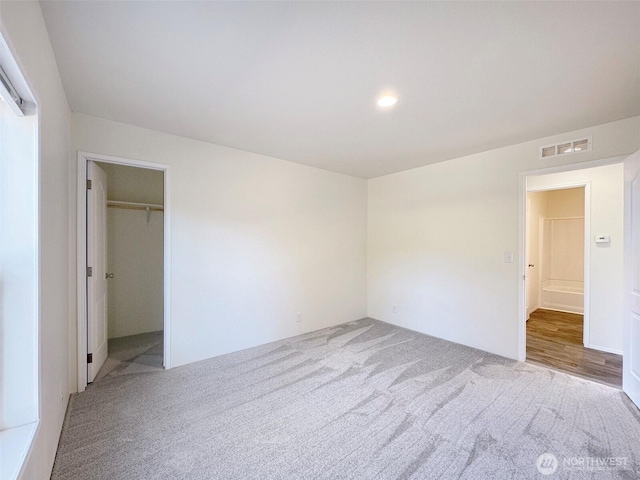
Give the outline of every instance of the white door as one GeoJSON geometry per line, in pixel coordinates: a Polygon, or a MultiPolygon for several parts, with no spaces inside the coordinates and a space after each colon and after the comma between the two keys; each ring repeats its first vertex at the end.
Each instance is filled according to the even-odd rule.
{"type": "Polygon", "coordinates": [[[531,237],[532,233],[531,222],[531,198],[526,198],[526,227],[525,250],[525,266],[524,270],[525,274],[525,301],[526,319],[529,320],[533,294],[532,289],[531,280],[529,270],[531,263],[531,237]]]}
{"type": "Polygon", "coordinates": [[[89,355],[87,367],[87,378],[89,383],[94,380],[99,370],[106,360],[108,352],[107,317],[107,294],[106,261],[107,182],[105,173],[94,162],[88,161],[87,175],[91,188],[87,187],[87,265],[91,271],[87,273],[87,343],[87,351],[89,355]]]}
{"type": "Polygon", "coordinates": [[[625,341],[623,351],[623,389],[635,404],[640,407],[640,150],[625,160],[624,166],[625,174],[625,247],[624,252],[625,296],[625,341]]]}

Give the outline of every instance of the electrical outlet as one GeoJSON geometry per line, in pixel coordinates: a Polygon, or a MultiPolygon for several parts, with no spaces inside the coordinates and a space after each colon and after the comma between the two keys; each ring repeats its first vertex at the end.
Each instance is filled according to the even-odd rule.
{"type": "Polygon", "coordinates": [[[296,315],[296,321],[297,323],[301,322],[301,312],[297,312],[296,315]]]}

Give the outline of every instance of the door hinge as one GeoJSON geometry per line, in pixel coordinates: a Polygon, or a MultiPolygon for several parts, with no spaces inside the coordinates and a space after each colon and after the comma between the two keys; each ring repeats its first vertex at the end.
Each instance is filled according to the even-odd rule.
{"type": "Polygon", "coordinates": [[[93,270],[92,267],[87,267],[87,277],[92,277],[93,270]]]}
{"type": "Polygon", "coordinates": [[[93,362],[92,353],[88,353],[87,356],[87,363],[91,363],[93,362]]]}
{"type": "Polygon", "coordinates": [[[87,182],[87,189],[90,190],[92,189],[92,180],[88,179],[87,182]]]}

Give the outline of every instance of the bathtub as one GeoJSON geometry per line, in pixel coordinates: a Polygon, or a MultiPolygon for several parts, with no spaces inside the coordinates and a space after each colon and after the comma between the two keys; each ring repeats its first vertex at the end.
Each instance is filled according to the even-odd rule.
{"type": "Polygon", "coordinates": [[[552,280],[547,280],[542,282],[541,297],[541,308],[579,314],[584,314],[584,286],[583,282],[574,281],[552,280]]]}

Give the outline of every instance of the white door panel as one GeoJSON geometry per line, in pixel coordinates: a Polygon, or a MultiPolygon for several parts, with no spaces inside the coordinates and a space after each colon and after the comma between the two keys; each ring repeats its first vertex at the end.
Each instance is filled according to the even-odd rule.
{"type": "Polygon", "coordinates": [[[525,300],[526,318],[529,319],[532,302],[532,288],[529,267],[531,263],[531,236],[532,232],[531,223],[531,198],[526,198],[526,227],[525,250],[525,265],[524,269],[525,273],[525,300]]]}
{"type": "Polygon", "coordinates": [[[92,382],[106,359],[108,354],[107,311],[106,247],[107,193],[107,183],[106,174],[94,162],[88,161],[88,178],[91,182],[91,189],[87,189],[87,266],[92,269],[92,275],[87,277],[87,298],[88,326],[87,351],[92,357],[92,362],[87,364],[88,382],[92,382]]]}
{"type": "Polygon", "coordinates": [[[625,338],[623,356],[623,389],[635,404],[640,407],[640,151],[627,158],[624,165],[625,171],[625,247],[624,260],[625,282],[625,338]]]}

